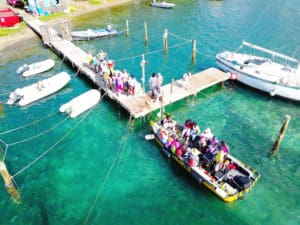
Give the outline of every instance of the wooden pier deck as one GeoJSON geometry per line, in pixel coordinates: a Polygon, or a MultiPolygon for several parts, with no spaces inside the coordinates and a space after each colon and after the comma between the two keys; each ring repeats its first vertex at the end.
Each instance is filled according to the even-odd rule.
{"type": "MultiPolygon", "coordinates": [[[[142,90],[133,96],[120,95],[116,96],[111,90],[107,89],[103,78],[102,78],[88,67],[87,53],[75,45],[71,42],[60,37],[56,30],[48,26],[48,31],[51,35],[47,45],[64,58],[68,60],[76,70],[88,78],[101,89],[105,91],[110,98],[122,106],[133,118],[137,118],[145,116],[153,111],[191,95],[195,95],[202,90],[229,79],[229,75],[215,68],[210,68],[204,71],[192,75],[191,79],[190,79],[188,88],[183,87],[181,79],[165,85],[161,87],[162,99],[164,100],[155,102],[151,99],[150,92],[146,93],[142,90]]],[[[30,20],[25,20],[28,26],[32,28],[42,38],[41,27],[47,25],[37,19],[32,19],[30,20]]]]}

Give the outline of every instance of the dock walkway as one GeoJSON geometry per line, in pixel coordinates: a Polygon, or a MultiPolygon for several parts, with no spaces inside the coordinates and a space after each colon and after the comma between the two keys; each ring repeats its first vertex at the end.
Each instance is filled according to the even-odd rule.
{"type": "Polygon", "coordinates": [[[229,79],[229,75],[215,68],[210,68],[204,71],[192,75],[189,81],[189,84],[186,88],[183,84],[181,79],[172,82],[161,87],[161,92],[162,96],[161,100],[154,102],[149,93],[147,93],[142,90],[137,93],[133,96],[120,95],[118,96],[106,87],[104,79],[88,67],[87,53],[72,43],[71,41],[63,39],[58,33],[58,32],[46,24],[37,19],[24,20],[30,28],[35,31],[42,38],[41,27],[47,26],[48,32],[50,36],[49,41],[47,45],[57,53],[70,62],[75,69],[88,78],[102,90],[104,90],[110,98],[122,106],[133,118],[137,118],[145,116],[155,110],[189,96],[195,95],[202,90],[221,82],[223,82],[229,79]]]}

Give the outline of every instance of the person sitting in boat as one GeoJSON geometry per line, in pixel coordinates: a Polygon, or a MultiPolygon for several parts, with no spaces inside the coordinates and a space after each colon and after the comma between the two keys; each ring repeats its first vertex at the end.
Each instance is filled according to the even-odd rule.
{"type": "Polygon", "coordinates": [[[224,152],[225,155],[229,154],[229,147],[225,141],[226,140],[222,140],[221,143],[220,149],[224,152]]]}
{"type": "Polygon", "coordinates": [[[185,139],[190,136],[190,133],[193,121],[191,119],[187,119],[185,122],[185,125],[181,135],[181,138],[185,139]]]}
{"type": "Polygon", "coordinates": [[[167,114],[164,119],[161,120],[161,125],[170,132],[170,131],[174,131],[175,129],[175,124],[173,120],[171,118],[169,114],[167,114]]]}
{"type": "Polygon", "coordinates": [[[168,136],[166,130],[162,128],[163,129],[160,129],[159,133],[159,137],[162,143],[165,144],[166,144],[168,140],[168,136]]]}
{"type": "Polygon", "coordinates": [[[222,167],[224,161],[225,155],[222,149],[220,148],[217,153],[216,156],[215,168],[215,172],[219,171],[222,167]]]}
{"type": "Polygon", "coordinates": [[[207,146],[206,151],[207,154],[208,152],[212,154],[212,155],[216,155],[218,151],[218,143],[216,142],[212,142],[207,146]]]}
{"type": "Polygon", "coordinates": [[[195,123],[191,123],[191,128],[189,133],[190,133],[191,140],[194,141],[195,141],[198,136],[200,136],[200,129],[198,125],[194,122],[195,123]]]}

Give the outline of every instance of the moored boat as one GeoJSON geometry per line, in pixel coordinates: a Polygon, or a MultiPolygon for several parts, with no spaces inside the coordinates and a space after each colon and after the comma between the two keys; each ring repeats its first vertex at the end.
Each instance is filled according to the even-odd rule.
{"type": "Polygon", "coordinates": [[[174,3],[169,3],[165,1],[157,2],[155,1],[157,0],[152,0],[150,3],[151,6],[154,7],[169,9],[171,9],[176,6],[175,5],[174,3]]]}
{"type": "Polygon", "coordinates": [[[18,102],[19,106],[24,106],[43,98],[52,94],[60,90],[61,89],[69,82],[71,78],[69,74],[65,72],[61,72],[49,78],[39,81],[38,82],[28,86],[22,88],[18,88],[14,91],[10,93],[9,98],[7,102],[7,104],[11,105],[18,102]]]}
{"type": "Polygon", "coordinates": [[[216,60],[217,64],[223,71],[232,73],[231,74],[232,79],[236,79],[240,82],[251,87],[268,93],[272,96],[278,96],[292,100],[300,101],[300,62],[296,59],[252,44],[244,41],[240,48],[244,47],[248,47],[258,51],[266,53],[272,56],[272,59],[250,54],[243,54],[235,52],[226,51],[216,55],[216,60]],[[278,59],[275,61],[275,56],[278,59]]]}
{"type": "MultiPolygon", "coordinates": [[[[220,161],[219,153],[223,151],[221,146],[218,145],[218,149],[216,154],[212,153],[211,148],[216,139],[210,131],[210,129],[206,129],[202,134],[198,134],[197,138],[194,139],[190,137],[184,139],[182,134],[185,132],[185,127],[172,120],[171,125],[165,126],[165,122],[161,121],[153,122],[150,123],[154,137],[160,146],[164,154],[173,159],[191,175],[196,181],[205,185],[210,190],[225,202],[232,202],[242,198],[252,189],[259,178],[260,174],[234,157],[229,153],[225,154],[224,159],[220,161]]],[[[148,138],[151,138],[150,134],[148,138]]]]}
{"type": "Polygon", "coordinates": [[[51,59],[46,59],[48,60],[45,60],[30,64],[30,65],[25,64],[22,66],[18,68],[17,73],[22,75],[22,76],[26,77],[41,73],[49,70],[54,67],[55,63],[55,61],[51,59]]]}
{"type": "Polygon", "coordinates": [[[89,40],[93,39],[106,37],[110,37],[118,35],[118,33],[115,29],[114,30],[112,25],[107,25],[107,27],[106,28],[94,29],[89,29],[81,31],[72,31],[71,34],[73,40],[89,40]]]}
{"type": "Polygon", "coordinates": [[[98,90],[92,89],[74,98],[68,102],[60,106],[59,111],[67,114],[72,118],[76,117],[85,111],[96,105],[99,101],[101,96],[100,92],[98,90]]]}

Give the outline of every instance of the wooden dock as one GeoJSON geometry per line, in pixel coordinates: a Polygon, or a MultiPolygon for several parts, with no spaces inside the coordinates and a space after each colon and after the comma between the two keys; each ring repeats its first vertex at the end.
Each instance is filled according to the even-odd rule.
{"type": "Polygon", "coordinates": [[[75,45],[70,41],[62,38],[58,33],[58,32],[46,24],[36,19],[29,20],[25,20],[28,26],[32,28],[38,35],[42,37],[45,44],[47,45],[62,57],[70,62],[75,69],[88,78],[101,89],[105,91],[110,98],[122,106],[130,114],[132,118],[137,118],[145,116],[155,110],[189,96],[195,95],[202,90],[229,79],[229,75],[215,68],[210,68],[204,71],[192,75],[187,87],[184,86],[181,79],[172,82],[161,87],[162,100],[154,102],[149,93],[145,93],[142,89],[133,96],[120,95],[118,96],[106,87],[104,79],[102,78],[88,67],[88,61],[87,53],[75,45]],[[46,38],[42,36],[42,30],[48,34],[46,38]]]}

